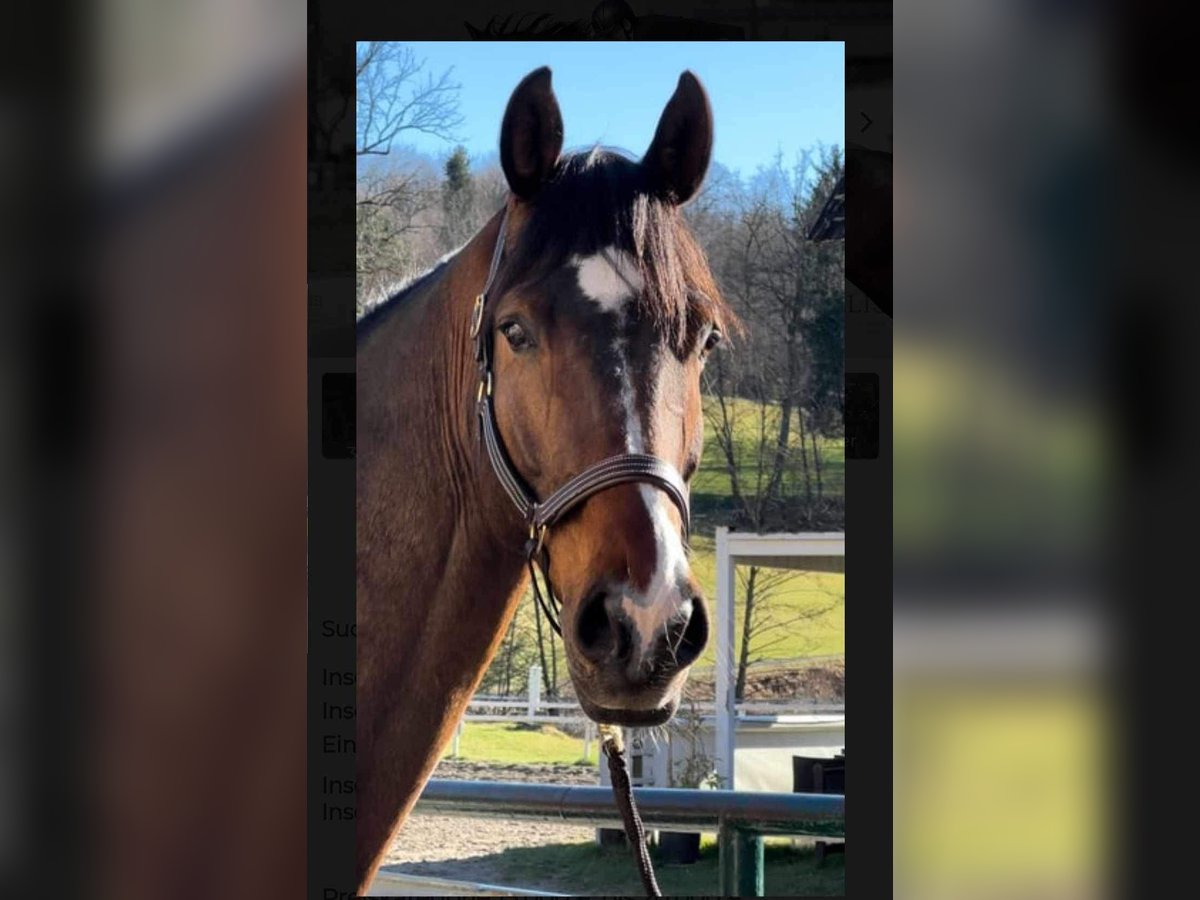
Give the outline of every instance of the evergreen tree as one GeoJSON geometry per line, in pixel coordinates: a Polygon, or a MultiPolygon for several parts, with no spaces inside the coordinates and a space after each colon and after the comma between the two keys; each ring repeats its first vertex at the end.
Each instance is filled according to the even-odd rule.
{"type": "Polygon", "coordinates": [[[475,187],[470,166],[470,159],[465,147],[459,144],[447,160],[444,168],[443,197],[444,224],[442,231],[442,251],[447,252],[456,248],[466,241],[478,227],[473,218],[475,187]]]}

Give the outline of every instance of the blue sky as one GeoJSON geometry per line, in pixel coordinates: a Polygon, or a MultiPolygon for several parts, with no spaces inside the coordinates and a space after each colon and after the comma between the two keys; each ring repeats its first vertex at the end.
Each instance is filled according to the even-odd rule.
{"type": "MultiPolygon", "coordinates": [[[[566,150],[597,143],[623,148],[639,158],[650,142],[663,109],[684,69],[691,69],[707,87],[716,120],[713,159],[748,176],[782,149],[786,161],[819,144],[844,146],[844,45],[839,42],[719,42],[691,43],[607,42],[412,42],[418,58],[426,59],[426,70],[439,74],[453,65],[453,79],[461,83],[460,110],[466,120],[459,134],[473,160],[495,153],[503,110],[517,82],[533,68],[549,64],[564,120],[566,150]]],[[[443,156],[454,146],[431,136],[408,134],[400,141],[428,154],[443,156]]]]}

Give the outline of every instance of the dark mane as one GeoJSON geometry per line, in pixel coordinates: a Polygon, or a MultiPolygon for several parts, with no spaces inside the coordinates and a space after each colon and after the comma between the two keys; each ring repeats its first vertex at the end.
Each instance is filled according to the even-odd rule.
{"type": "Polygon", "coordinates": [[[709,318],[732,325],[735,321],[710,273],[704,252],[685,226],[679,207],[651,193],[640,164],[617,151],[599,148],[562,157],[552,178],[541,188],[531,216],[500,279],[499,290],[537,279],[566,264],[572,255],[589,255],[612,246],[628,252],[639,262],[645,286],[641,296],[642,312],[662,328],[674,345],[680,349],[690,330],[709,318]]]}
{"type": "Polygon", "coordinates": [[[411,282],[385,299],[374,305],[356,321],[356,343],[364,339],[393,310],[403,302],[406,297],[428,283],[443,270],[449,259],[443,259],[427,272],[417,277],[411,282]]]}

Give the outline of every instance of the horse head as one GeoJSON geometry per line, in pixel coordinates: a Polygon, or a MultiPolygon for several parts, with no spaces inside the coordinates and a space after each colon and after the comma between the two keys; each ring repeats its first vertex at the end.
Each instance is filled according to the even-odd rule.
{"type": "MultiPolygon", "coordinates": [[[[651,455],[675,468],[686,484],[698,468],[702,447],[701,374],[707,358],[733,320],[679,208],[696,194],[707,171],[713,140],[712,114],[705,91],[694,75],[684,71],[641,161],[600,147],[563,156],[563,123],[547,67],[524,77],[508,103],[501,127],[500,160],[509,188],[506,251],[490,293],[482,326],[491,342],[495,421],[513,469],[541,499],[602,460],[625,454],[651,455]]],[[[549,579],[562,604],[561,625],[570,675],[583,709],[599,722],[633,725],[655,725],[671,718],[689,668],[707,644],[709,615],[686,551],[686,508],[657,485],[643,482],[616,485],[590,496],[553,526],[546,537],[549,579]]]]}

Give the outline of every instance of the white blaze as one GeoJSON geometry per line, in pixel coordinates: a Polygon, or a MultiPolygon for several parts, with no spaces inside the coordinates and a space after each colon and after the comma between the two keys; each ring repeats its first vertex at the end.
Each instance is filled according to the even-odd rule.
{"type": "Polygon", "coordinates": [[[636,627],[643,651],[647,651],[653,642],[665,629],[667,624],[678,612],[684,600],[678,589],[678,583],[689,569],[679,530],[672,522],[667,510],[669,501],[662,491],[648,485],[640,485],[639,490],[652,521],[656,544],[655,569],[649,585],[641,596],[630,596],[635,593],[632,585],[628,586],[621,607],[636,627]]]}
{"type": "Polygon", "coordinates": [[[584,294],[606,312],[623,313],[625,304],[642,289],[642,280],[636,261],[628,252],[609,249],[586,257],[575,257],[580,288],[584,294]]]}
{"type": "Polygon", "coordinates": [[[631,453],[643,452],[644,444],[642,428],[636,411],[635,396],[629,369],[626,342],[623,336],[627,304],[641,291],[642,279],[635,259],[629,253],[611,248],[586,257],[576,256],[573,261],[577,268],[580,291],[604,312],[616,314],[618,318],[617,329],[618,336],[614,344],[621,376],[620,400],[624,411],[626,450],[631,453]]]}
{"type": "MultiPolygon", "coordinates": [[[[637,597],[633,585],[627,585],[621,606],[637,630],[643,652],[647,650],[677,612],[684,601],[676,585],[689,569],[679,530],[672,522],[666,506],[669,501],[661,491],[648,485],[639,485],[639,491],[652,523],[655,539],[655,570],[645,593],[637,597]]],[[[620,399],[625,417],[626,450],[631,453],[645,453],[643,428],[636,410],[636,399],[629,369],[623,325],[627,305],[642,289],[642,281],[636,261],[629,253],[610,249],[585,257],[574,257],[579,285],[583,294],[603,311],[618,314],[618,336],[614,348],[618,356],[621,373],[620,399]]]]}

